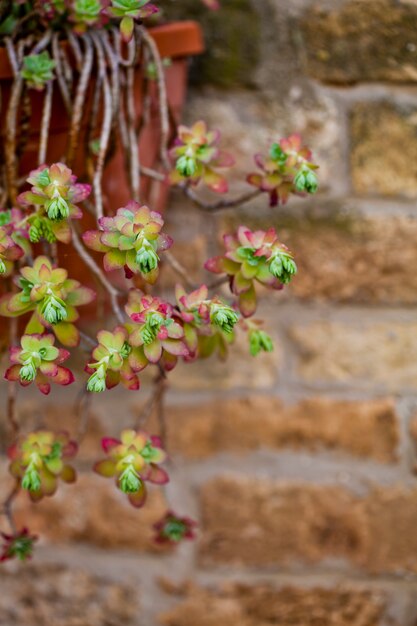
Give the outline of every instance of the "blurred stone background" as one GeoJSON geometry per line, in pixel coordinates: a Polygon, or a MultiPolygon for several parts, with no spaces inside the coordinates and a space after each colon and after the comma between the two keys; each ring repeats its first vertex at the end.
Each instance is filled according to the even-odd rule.
{"type": "MultiPolygon", "coordinates": [[[[115,434],[137,414],[148,391],[127,395],[116,390],[94,402],[78,466],[81,472],[78,488],[62,488],[54,498],[33,508],[22,498],[18,516],[43,536],[33,566],[11,566],[0,570],[0,626],[157,626],[348,626],[417,626],[417,271],[417,4],[416,0],[224,0],[221,12],[209,13],[195,0],[165,0],[166,13],[172,17],[194,16],[203,22],[209,51],[191,65],[192,86],[186,109],[187,123],[201,118],[223,131],[223,146],[236,155],[239,164],[231,185],[231,195],[247,188],[242,181],[253,166],[251,154],[266,149],[269,141],[297,130],[312,148],[321,169],[320,194],[272,211],[263,198],[237,214],[226,212],[211,216],[197,211],[175,194],[166,216],[177,253],[198,281],[208,279],[200,265],[216,248],[205,239],[243,222],[249,226],[274,224],[286,244],[295,252],[300,274],[282,294],[265,295],[260,312],[277,344],[274,354],[251,358],[245,344],[234,346],[234,358],[224,365],[213,360],[193,366],[180,365],[172,375],[167,414],[168,447],[173,457],[168,499],[177,511],[198,518],[199,540],[171,553],[154,548],[150,527],[166,508],[158,490],[142,511],[132,510],[111,483],[88,471],[97,454],[101,433],[115,434]]],[[[73,389],[58,392],[41,405],[36,394],[21,393],[20,415],[27,422],[54,424],[66,417],[75,426],[73,389]]],[[[176,279],[166,270],[162,285],[167,291],[176,279]]]]}

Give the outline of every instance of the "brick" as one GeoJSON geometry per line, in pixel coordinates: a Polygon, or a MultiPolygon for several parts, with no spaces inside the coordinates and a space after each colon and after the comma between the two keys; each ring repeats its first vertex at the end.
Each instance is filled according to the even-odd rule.
{"type": "Polygon", "coordinates": [[[314,563],[333,558],[343,559],[368,571],[382,573],[417,572],[417,538],[415,532],[415,521],[417,513],[417,490],[397,487],[374,489],[363,498],[339,486],[321,486],[301,484],[283,484],[255,479],[219,478],[207,484],[202,492],[203,539],[200,546],[200,558],[203,565],[226,564],[262,567],[289,566],[294,563],[314,563]]]}
{"type": "Polygon", "coordinates": [[[243,333],[238,335],[234,344],[230,346],[229,357],[226,361],[220,361],[216,355],[209,358],[191,363],[180,363],[170,374],[170,383],[173,389],[183,391],[209,390],[214,391],[240,388],[253,390],[270,388],[275,384],[279,375],[282,356],[280,343],[275,335],[273,326],[269,326],[268,331],[273,338],[275,347],[273,353],[263,353],[255,359],[250,356],[247,338],[243,333]]]}
{"type": "Polygon", "coordinates": [[[250,396],[236,399],[214,401],[210,403],[168,407],[168,448],[173,452],[178,452],[187,458],[198,460],[223,451],[239,453],[266,448],[272,449],[317,450],[327,449],[347,452],[355,456],[383,462],[393,462],[396,458],[396,450],[398,443],[398,426],[394,403],[389,399],[361,402],[335,401],[323,398],[312,398],[291,406],[284,406],[280,399],[263,396],[250,396]]]}
{"type": "Polygon", "coordinates": [[[362,319],[356,324],[349,325],[337,322],[319,321],[303,326],[294,326],[290,333],[300,352],[298,372],[306,382],[333,382],[354,384],[361,387],[384,386],[384,390],[395,391],[402,389],[415,389],[417,384],[417,323],[396,322],[376,323],[362,319]]]}
{"type": "Polygon", "coordinates": [[[417,117],[415,108],[399,108],[387,103],[361,103],[354,107],[351,116],[351,166],[353,186],[357,193],[373,195],[378,194],[385,196],[404,196],[408,198],[417,198],[417,117]]]}
{"type": "Polygon", "coordinates": [[[0,613],[0,626],[22,626],[26,625],[49,626],[99,626],[107,625],[114,626],[121,624],[128,626],[134,626],[137,622],[138,607],[136,591],[127,585],[107,581],[100,576],[89,574],[84,570],[57,565],[43,564],[39,566],[29,565],[19,568],[17,576],[15,571],[6,572],[3,565],[1,576],[0,613]]]}
{"type": "Polygon", "coordinates": [[[317,626],[377,626],[383,622],[385,602],[382,592],[356,589],[347,587],[332,589],[319,588],[303,589],[289,586],[279,588],[266,584],[249,585],[241,583],[229,583],[214,589],[205,589],[191,586],[187,589],[185,599],[178,605],[160,617],[161,622],[167,626],[216,626],[220,623],[224,626],[267,626],[317,626]]]}
{"type": "Polygon", "coordinates": [[[39,503],[31,504],[26,493],[22,493],[16,502],[16,518],[19,525],[25,525],[30,520],[30,529],[52,543],[64,543],[85,542],[108,549],[117,548],[129,548],[139,551],[153,551],[158,550],[152,540],[153,533],[152,524],[163,516],[166,509],[163,497],[156,489],[152,489],[146,506],[139,510],[129,504],[125,495],[118,491],[113,481],[92,475],[80,475],[75,485],[67,486],[61,484],[53,498],[45,498],[39,503]]]}
{"type": "Polygon", "coordinates": [[[300,28],[303,35],[307,73],[323,82],[341,84],[368,81],[417,82],[417,44],[414,26],[417,18],[417,7],[414,3],[391,0],[352,0],[344,4],[335,6],[330,9],[323,8],[323,4],[316,2],[315,7],[305,12],[305,17],[301,19],[300,28]]]}

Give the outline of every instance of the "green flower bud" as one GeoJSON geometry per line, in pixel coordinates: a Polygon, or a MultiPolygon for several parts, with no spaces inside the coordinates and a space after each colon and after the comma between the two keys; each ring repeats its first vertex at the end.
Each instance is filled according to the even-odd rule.
{"type": "Polygon", "coordinates": [[[106,387],[105,379],[106,377],[106,369],[102,363],[93,374],[89,378],[87,382],[87,390],[90,392],[99,393],[105,391],[106,387]]]}
{"type": "Polygon", "coordinates": [[[312,194],[316,193],[318,186],[318,180],[316,174],[309,167],[303,166],[296,175],[294,179],[294,184],[298,192],[306,192],[312,194]]]}
{"type": "Polygon", "coordinates": [[[249,335],[250,351],[251,356],[257,356],[260,351],[272,352],[274,348],[273,342],[271,338],[265,331],[255,329],[250,331],[249,335]]]}
{"type": "Polygon", "coordinates": [[[52,221],[59,221],[68,218],[70,213],[68,204],[64,198],[58,194],[57,196],[53,198],[46,204],[46,208],[48,216],[52,221]]]}
{"type": "Polygon", "coordinates": [[[67,312],[65,302],[57,296],[51,295],[45,298],[41,309],[41,313],[45,320],[49,323],[53,325],[57,324],[67,319],[67,312]]]}
{"type": "Polygon", "coordinates": [[[33,463],[30,463],[23,476],[21,485],[23,489],[30,491],[39,491],[41,487],[41,481],[40,476],[38,471],[35,467],[33,463]]]}
{"type": "Polygon", "coordinates": [[[29,238],[32,243],[37,243],[40,241],[41,237],[41,232],[39,226],[39,224],[34,223],[30,226],[29,231],[29,238]]]}
{"type": "Polygon", "coordinates": [[[125,359],[130,355],[130,354],[132,350],[131,346],[127,343],[129,342],[124,342],[124,343],[121,350],[120,349],[120,354],[124,360],[125,359]]]}
{"type": "Polygon", "coordinates": [[[147,247],[143,246],[137,253],[136,257],[136,261],[139,265],[140,269],[143,274],[147,274],[157,268],[159,259],[158,255],[152,247],[147,247]]]}
{"type": "Polygon", "coordinates": [[[177,171],[184,177],[189,177],[193,176],[196,172],[197,167],[196,160],[192,157],[184,155],[177,160],[176,167],[177,171]]]}
{"type": "Polygon", "coordinates": [[[0,256],[0,274],[4,274],[6,271],[6,266],[2,258],[0,256]]]}
{"type": "Polygon", "coordinates": [[[148,345],[154,341],[164,321],[163,317],[157,313],[152,313],[147,316],[145,325],[141,332],[141,337],[145,345],[148,345]]]}
{"type": "Polygon", "coordinates": [[[134,493],[138,492],[142,484],[142,482],[138,474],[134,468],[133,465],[129,464],[122,473],[119,478],[119,483],[121,491],[125,493],[134,493]]]}
{"type": "Polygon", "coordinates": [[[278,253],[270,259],[269,269],[272,275],[279,279],[283,284],[288,284],[291,280],[293,276],[297,273],[297,267],[295,262],[292,257],[285,253],[278,253]]]}
{"type": "Polygon", "coordinates": [[[238,320],[239,316],[237,312],[228,305],[218,304],[212,304],[210,312],[210,319],[211,323],[217,326],[222,329],[225,333],[229,334],[233,332],[234,327],[238,320]]]}
{"type": "Polygon", "coordinates": [[[30,382],[34,380],[36,376],[37,370],[35,365],[32,359],[30,359],[25,362],[22,366],[19,373],[20,379],[23,381],[28,381],[30,382]]]}

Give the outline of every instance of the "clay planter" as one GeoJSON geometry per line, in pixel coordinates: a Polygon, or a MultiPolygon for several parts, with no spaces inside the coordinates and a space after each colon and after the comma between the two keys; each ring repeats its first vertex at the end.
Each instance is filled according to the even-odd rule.
{"type": "MultiPolygon", "coordinates": [[[[176,124],[180,120],[187,87],[187,57],[201,53],[203,49],[203,41],[200,27],[196,22],[184,21],[150,28],[149,32],[154,39],[163,58],[171,58],[172,64],[165,69],[169,107],[171,118],[176,124]]],[[[106,168],[103,180],[103,189],[107,204],[105,208],[113,211],[127,202],[130,198],[123,152],[119,144],[114,156],[106,168]]],[[[58,88],[54,92],[47,160],[48,164],[59,161],[65,152],[69,129],[68,117],[58,88]]],[[[39,133],[42,111],[43,95],[31,89],[30,93],[31,103],[30,134],[28,143],[20,160],[20,175],[24,175],[37,166],[37,155],[39,143],[39,133]]],[[[149,122],[142,130],[139,143],[140,159],[143,166],[153,167],[158,153],[159,130],[157,104],[153,96],[149,122]]],[[[0,51],[0,84],[2,97],[1,128],[1,136],[5,135],[5,112],[9,98],[12,72],[6,51],[3,47],[0,51]]],[[[153,208],[162,210],[164,206],[167,192],[166,187],[158,185],[159,190],[151,189],[149,180],[144,180],[143,199],[149,200],[152,190],[153,208]]],[[[142,89],[143,81],[141,66],[138,66],[135,78],[135,102],[136,112],[139,118],[143,103],[142,89]]],[[[72,168],[81,181],[85,171],[85,154],[82,141],[72,168]]],[[[91,103],[91,98],[87,98],[86,113],[91,103]]],[[[156,89],[154,84],[151,89],[155,95],[156,89]]]]}
{"type": "MultiPolygon", "coordinates": [[[[185,21],[150,28],[149,32],[155,41],[162,57],[171,59],[171,63],[165,70],[168,100],[173,136],[177,125],[180,121],[187,90],[188,57],[201,53],[204,47],[201,29],[197,22],[185,21]]],[[[131,199],[128,183],[124,152],[119,141],[115,149],[114,155],[106,166],[103,177],[103,195],[105,212],[112,214],[131,199]]],[[[69,118],[57,86],[54,91],[47,157],[47,164],[61,160],[66,151],[69,126],[69,118]]],[[[151,100],[149,122],[142,128],[139,138],[138,147],[141,165],[153,168],[157,162],[159,151],[159,121],[156,85],[154,81],[150,88],[151,100]]],[[[23,154],[19,161],[19,176],[27,175],[29,171],[37,166],[37,159],[44,94],[30,90],[31,107],[30,130],[29,138],[23,154]]],[[[96,288],[100,286],[71,246],[58,244],[58,257],[59,265],[68,269],[70,276],[96,288]]],[[[0,83],[2,102],[0,117],[1,128],[0,139],[3,144],[5,131],[5,117],[13,76],[7,53],[4,48],[0,48],[0,83]]],[[[141,184],[141,201],[148,204],[155,210],[163,211],[166,204],[169,188],[166,183],[159,183],[142,177],[141,184]]],[[[86,181],[86,156],[83,140],[80,144],[72,169],[81,183],[86,181]]],[[[139,64],[135,76],[135,108],[139,120],[143,104],[143,71],[139,64]]],[[[82,308],[83,317],[97,316],[97,304],[82,308]]],[[[85,214],[82,223],[83,228],[93,228],[95,224],[91,215],[85,214]]],[[[91,93],[86,102],[85,113],[91,105],[94,81],[92,77],[91,93]]],[[[42,247],[37,245],[37,252],[42,253],[42,247]]],[[[96,259],[101,264],[101,254],[96,259]]],[[[0,285],[0,296],[4,286],[0,285]]]]}

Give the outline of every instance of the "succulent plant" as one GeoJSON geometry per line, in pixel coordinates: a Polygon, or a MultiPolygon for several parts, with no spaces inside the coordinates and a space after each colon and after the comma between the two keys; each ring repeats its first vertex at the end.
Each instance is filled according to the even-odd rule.
{"type": "Polygon", "coordinates": [[[106,388],[110,389],[121,383],[127,388],[131,390],[135,390],[139,389],[140,383],[135,371],[131,366],[130,361],[135,362],[135,358],[130,359],[132,349],[128,342],[128,333],[126,329],[122,327],[118,327],[112,332],[103,330],[97,334],[98,346],[93,350],[92,355],[94,362],[88,364],[86,370],[91,374],[87,384],[88,391],[95,392],[103,392],[106,388]]]}
{"type": "Polygon", "coordinates": [[[129,357],[129,362],[136,371],[140,371],[150,363],[155,364],[160,362],[166,370],[171,370],[176,365],[178,357],[186,357],[189,352],[184,339],[184,328],[174,319],[172,306],[156,297],[144,294],[138,290],[130,290],[129,299],[126,309],[131,321],[126,324],[129,334],[129,343],[132,347],[132,351],[129,357]]]}
{"type": "Polygon", "coordinates": [[[37,243],[42,237],[51,243],[57,240],[68,244],[71,240],[71,230],[68,223],[68,219],[78,219],[82,218],[82,212],[77,205],[88,197],[91,191],[91,185],[76,183],[77,179],[66,165],[59,163],[49,166],[43,165],[31,172],[26,181],[32,186],[30,191],[24,192],[18,196],[18,203],[24,208],[35,207],[35,212],[28,216],[29,232],[30,241],[37,243]]]}
{"type": "Polygon", "coordinates": [[[77,452],[78,447],[75,441],[71,441],[67,432],[57,433],[45,430],[39,430],[19,439],[15,444],[8,449],[8,456],[10,460],[9,470],[12,476],[19,480],[21,487],[29,492],[30,498],[34,501],[39,501],[45,496],[52,496],[56,491],[59,479],[67,483],[73,483],[76,479],[76,473],[72,466],[68,465],[66,461],[74,456],[77,452]]]}
{"type": "Polygon", "coordinates": [[[38,91],[42,91],[45,87],[46,84],[54,78],[54,69],[57,63],[50,57],[49,52],[45,51],[38,54],[32,54],[24,56],[23,61],[23,67],[21,71],[21,74],[29,87],[38,91]]]}
{"type": "Polygon", "coordinates": [[[104,270],[109,271],[125,268],[126,275],[130,277],[135,274],[140,274],[146,282],[153,284],[157,279],[159,272],[159,257],[158,253],[169,248],[172,244],[172,239],[161,232],[164,222],[161,215],[135,202],[131,202],[125,207],[118,209],[116,217],[104,217],[99,220],[100,231],[86,231],[83,236],[84,243],[93,250],[105,253],[103,260],[104,270]]]}
{"type": "Polygon", "coordinates": [[[125,430],[120,434],[120,439],[106,438],[102,439],[102,447],[109,457],[96,463],[94,469],[97,473],[105,477],[115,477],[118,489],[127,494],[131,504],[139,509],[145,502],[147,494],[146,481],[161,485],[167,483],[169,479],[167,473],[159,465],[166,460],[166,454],[162,447],[159,437],[151,436],[141,431],[125,430]]]}
{"type": "Polygon", "coordinates": [[[217,145],[220,139],[220,133],[216,131],[208,131],[205,121],[198,121],[190,128],[183,126],[178,127],[178,136],[170,153],[171,158],[175,165],[175,169],[171,172],[170,179],[173,184],[187,181],[196,186],[201,181],[211,190],[220,193],[225,193],[228,189],[227,180],[216,170],[230,167],[234,165],[234,159],[230,154],[219,149],[217,145]]]}
{"type": "Polygon", "coordinates": [[[3,543],[0,554],[0,562],[2,562],[16,558],[20,561],[26,561],[31,559],[35,541],[37,541],[37,536],[30,534],[28,528],[24,527],[21,531],[16,531],[12,534],[0,533],[0,537],[3,539],[3,543]]]}
{"type": "Polygon", "coordinates": [[[79,333],[73,322],[77,320],[79,316],[76,307],[90,303],[95,297],[95,293],[89,288],[81,286],[78,281],[69,279],[67,271],[61,268],[53,268],[50,259],[44,256],[40,256],[35,259],[32,267],[28,266],[21,268],[17,283],[21,291],[15,294],[9,293],[0,298],[0,315],[7,317],[16,317],[30,312],[34,312],[26,327],[25,334],[42,334],[46,328],[50,328],[63,345],[72,347],[79,344],[79,333]]]}
{"type": "Polygon", "coordinates": [[[182,517],[169,510],[162,518],[162,519],[155,523],[153,527],[156,532],[155,533],[154,541],[159,544],[177,545],[184,540],[193,540],[195,537],[195,529],[198,523],[188,517],[182,517]]]}
{"type": "Polygon", "coordinates": [[[121,18],[120,29],[123,39],[128,42],[132,37],[134,26],[134,20],[142,20],[159,11],[159,9],[154,5],[149,3],[150,0],[111,0],[111,7],[109,10],[110,15],[114,17],[121,18]]]}
{"type": "Polygon", "coordinates": [[[278,240],[275,229],[271,228],[266,232],[261,230],[253,232],[245,226],[240,226],[236,234],[223,236],[226,249],[225,255],[211,258],[206,262],[205,266],[209,271],[220,274],[227,274],[230,279],[231,290],[239,299],[239,307],[245,318],[250,316],[256,311],[256,300],[255,281],[274,289],[280,289],[291,280],[297,269],[293,256],[286,246],[278,240]]]}
{"type": "Polygon", "coordinates": [[[13,365],[8,368],[5,374],[5,378],[10,381],[18,381],[21,385],[26,386],[35,382],[41,392],[49,395],[51,382],[61,385],[66,385],[71,384],[74,380],[72,372],[60,364],[69,358],[69,352],[54,346],[55,339],[53,335],[23,335],[21,338],[21,348],[12,346],[10,349],[10,359],[13,365]]]}
{"type": "Polygon", "coordinates": [[[0,275],[5,276],[9,275],[12,271],[14,262],[24,256],[25,252],[15,241],[12,236],[12,228],[8,225],[4,226],[0,226],[0,275]]]}
{"type": "Polygon", "coordinates": [[[286,203],[291,193],[295,194],[316,193],[318,186],[318,182],[315,170],[319,167],[311,162],[311,151],[303,145],[299,135],[294,134],[278,143],[273,143],[266,158],[261,154],[255,154],[255,162],[262,172],[248,174],[247,181],[251,184],[268,193],[270,198],[270,206],[286,203]]]}

